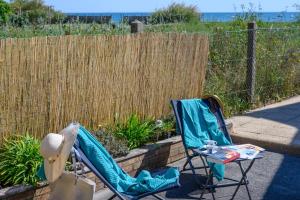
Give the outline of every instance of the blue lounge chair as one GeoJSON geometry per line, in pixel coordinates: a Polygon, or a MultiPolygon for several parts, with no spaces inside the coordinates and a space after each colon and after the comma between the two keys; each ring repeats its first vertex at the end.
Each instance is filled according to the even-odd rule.
{"type": "MultiPolygon", "coordinates": [[[[151,191],[134,194],[127,193],[122,191],[122,192],[118,191],[118,189],[110,182],[108,176],[107,178],[107,174],[102,174],[92,162],[93,158],[89,157],[84,151],[85,151],[84,147],[80,142],[77,135],[77,138],[75,142],[73,150],[75,154],[78,161],[82,163],[86,166],[114,193],[114,195],[108,199],[110,200],[116,198],[114,197],[119,197],[120,199],[125,200],[129,199],[131,200],[140,199],[147,196],[153,196],[157,198],[161,200],[165,199],[158,195],[157,194],[168,190],[176,188],[180,186],[179,181],[179,177],[176,178],[176,181],[171,182],[168,184],[154,191],[151,191]]],[[[167,173],[167,170],[162,170],[156,173],[150,175],[152,176],[150,177],[163,176],[167,173]]],[[[123,174],[127,176],[126,172],[125,172],[114,163],[113,162],[113,166],[118,168],[120,168],[116,170],[121,170],[123,174]]],[[[102,153],[104,151],[106,155],[103,156],[106,156],[109,154],[105,150],[101,149],[102,153]]],[[[89,135],[89,137],[94,137],[88,133],[84,133],[89,135]]],[[[94,143],[98,141],[92,139],[94,143]]],[[[108,160],[112,159],[110,156],[108,160]]],[[[102,145],[99,147],[102,148],[102,145]]]]}
{"type": "MultiPolygon", "coordinates": [[[[200,199],[202,198],[206,189],[207,189],[211,192],[213,199],[215,199],[214,192],[216,188],[226,187],[233,186],[237,186],[231,199],[235,199],[234,198],[241,185],[245,185],[249,199],[251,199],[250,192],[248,186],[249,182],[247,178],[247,174],[253,165],[256,159],[259,159],[263,157],[261,154],[254,159],[250,161],[250,163],[245,170],[241,162],[248,160],[242,159],[238,159],[231,162],[233,163],[237,163],[240,169],[242,178],[239,181],[231,178],[225,177],[223,178],[229,182],[221,184],[214,184],[214,175],[212,170],[213,166],[209,166],[206,160],[206,155],[201,149],[197,148],[189,148],[187,144],[184,129],[183,127],[184,123],[182,115],[182,100],[171,100],[171,104],[176,118],[177,128],[178,132],[181,136],[187,158],[187,160],[183,167],[183,171],[187,170],[191,170],[197,182],[203,190],[201,194],[200,199]],[[204,169],[206,178],[206,183],[201,183],[196,177],[196,169],[204,169]],[[202,164],[203,165],[199,167],[194,167],[192,160],[196,157],[200,157],[202,164]],[[188,164],[191,167],[187,168],[188,164]]],[[[229,143],[232,144],[232,140],[226,126],[223,115],[223,106],[221,101],[218,97],[214,95],[215,96],[207,96],[202,99],[203,101],[217,119],[218,127],[222,132],[229,143]]],[[[211,134],[208,138],[212,139],[211,134]]],[[[196,112],[198,110],[193,110],[196,112]]]]}

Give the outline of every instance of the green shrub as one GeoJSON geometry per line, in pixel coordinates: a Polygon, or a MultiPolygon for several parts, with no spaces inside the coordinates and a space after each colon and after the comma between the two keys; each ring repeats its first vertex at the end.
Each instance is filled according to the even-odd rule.
{"type": "Polygon", "coordinates": [[[174,23],[183,22],[187,23],[194,22],[198,22],[200,19],[200,14],[197,10],[196,6],[187,6],[183,4],[173,3],[169,6],[169,7],[155,11],[151,16],[149,21],[153,24],[166,23],[174,23]]]}
{"type": "Polygon", "coordinates": [[[42,158],[40,154],[39,155],[40,142],[29,135],[23,136],[15,136],[5,140],[0,150],[0,184],[7,186],[19,184],[25,184],[36,185],[39,180],[37,176],[37,171],[40,166],[42,162],[42,158]]]}
{"type": "Polygon", "coordinates": [[[40,0],[36,1],[37,0],[14,0],[12,1],[11,1],[10,5],[15,15],[13,16],[11,21],[13,22],[17,21],[18,23],[14,24],[15,25],[22,25],[24,24],[19,24],[19,22],[30,22],[30,24],[37,25],[37,24],[52,23],[56,23],[62,20],[64,17],[63,13],[61,13],[53,9],[52,7],[45,4],[44,1],[40,0]]]}
{"type": "Polygon", "coordinates": [[[110,154],[114,157],[118,157],[127,155],[129,152],[126,139],[118,138],[109,131],[107,130],[99,130],[95,132],[94,133],[94,134],[99,141],[103,144],[110,154]]]}
{"type": "Polygon", "coordinates": [[[6,23],[6,22],[8,19],[10,12],[11,14],[11,9],[8,3],[2,0],[0,0],[0,24],[5,23],[6,23]]]}
{"type": "MultiPolygon", "coordinates": [[[[29,24],[29,20],[27,16],[25,15],[26,14],[22,15],[13,14],[11,15],[9,20],[11,25],[18,27],[24,27],[24,26],[29,24]]],[[[11,28],[13,28],[12,26],[11,28]]]]}
{"type": "Polygon", "coordinates": [[[130,150],[141,146],[147,142],[153,132],[153,127],[154,129],[153,122],[150,120],[143,120],[145,121],[140,120],[138,116],[134,114],[129,117],[129,119],[124,123],[117,123],[114,129],[113,128],[113,133],[118,137],[127,139],[128,143],[128,146],[130,150]]]}

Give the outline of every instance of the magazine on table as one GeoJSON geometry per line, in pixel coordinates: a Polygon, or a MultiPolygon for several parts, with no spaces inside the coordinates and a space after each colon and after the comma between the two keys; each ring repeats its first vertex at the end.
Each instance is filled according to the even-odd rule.
{"type": "Polygon", "coordinates": [[[215,148],[214,147],[212,151],[207,150],[203,151],[202,152],[207,155],[207,161],[210,162],[216,163],[225,164],[239,158],[246,159],[253,159],[261,152],[266,150],[262,148],[251,144],[243,144],[241,145],[236,145],[220,146],[215,148]]]}
{"type": "Polygon", "coordinates": [[[239,153],[240,154],[240,158],[245,159],[253,159],[261,152],[266,150],[262,148],[251,144],[243,144],[239,145],[232,145],[220,147],[223,149],[235,151],[239,153]]]}
{"type": "Polygon", "coordinates": [[[216,163],[225,164],[239,158],[240,156],[240,154],[236,151],[228,149],[224,149],[219,147],[214,149],[213,149],[211,153],[208,153],[210,152],[206,150],[204,153],[207,155],[207,161],[210,162],[216,163]]]}

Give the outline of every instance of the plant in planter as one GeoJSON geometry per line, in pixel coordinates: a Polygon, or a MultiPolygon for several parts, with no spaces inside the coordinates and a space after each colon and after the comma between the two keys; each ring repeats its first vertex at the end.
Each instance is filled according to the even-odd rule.
{"type": "Polygon", "coordinates": [[[165,118],[160,120],[156,120],[155,122],[154,133],[152,139],[155,141],[159,141],[157,140],[168,138],[172,136],[170,135],[174,132],[175,128],[175,123],[174,116],[171,115],[165,118]]]}
{"type": "Polygon", "coordinates": [[[36,139],[26,134],[27,135],[21,136],[14,136],[6,139],[0,149],[0,183],[4,186],[10,186],[20,184],[25,184],[36,185],[39,180],[37,175],[37,171],[42,163],[42,158],[40,154],[39,155],[40,142],[36,139]]]}
{"type": "Polygon", "coordinates": [[[118,137],[127,139],[128,143],[128,146],[130,150],[141,146],[148,142],[151,135],[153,133],[154,127],[152,120],[140,120],[138,116],[134,114],[129,117],[129,119],[124,123],[117,123],[113,129],[113,133],[118,137]]]}
{"type": "Polygon", "coordinates": [[[127,155],[129,152],[126,139],[117,137],[110,131],[106,129],[101,129],[93,133],[96,137],[104,146],[113,157],[118,157],[127,155]]]}

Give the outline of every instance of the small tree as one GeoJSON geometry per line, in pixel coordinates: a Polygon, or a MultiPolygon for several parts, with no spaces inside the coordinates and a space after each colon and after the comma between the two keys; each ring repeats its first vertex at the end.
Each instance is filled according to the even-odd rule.
{"type": "Polygon", "coordinates": [[[198,22],[200,19],[200,14],[197,10],[196,6],[189,5],[191,6],[187,6],[184,4],[172,3],[171,5],[166,8],[155,11],[151,16],[150,20],[152,24],[167,23],[172,23],[185,22],[183,23],[198,22]]]}
{"type": "Polygon", "coordinates": [[[12,22],[18,25],[22,25],[22,23],[38,24],[51,23],[55,23],[60,20],[63,19],[63,14],[59,12],[54,10],[51,6],[45,5],[44,1],[40,0],[15,0],[11,1],[11,6],[14,13],[14,15],[12,18],[12,22]]]}
{"type": "Polygon", "coordinates": [[[2,0],[0,0],[0,22],[1,24],[6,23],[9,17],[10,12],[11,14],[11,9],[9,5],[9,4],[2,0]]]}

